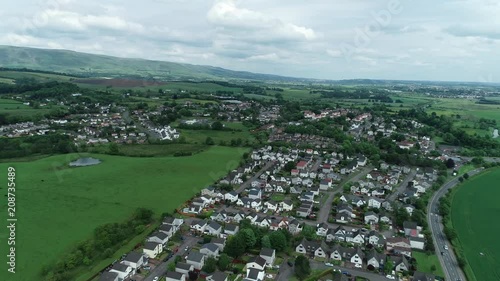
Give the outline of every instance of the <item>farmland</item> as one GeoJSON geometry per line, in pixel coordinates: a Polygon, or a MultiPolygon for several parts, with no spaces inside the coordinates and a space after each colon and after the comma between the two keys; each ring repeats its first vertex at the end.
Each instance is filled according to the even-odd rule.
{"type": "MultiPolygon", "coordinates": [[[[37,280],[37,275],[43,266],[54,263],[65,253],[69,252],[75,244],[88,238],[97,226],[113,222],[121,222],[127,219],[137,207],[143,207],[151,209],[158,215],[164,212],[171,212],[201,189],[237,166],[242,155],[247,150],[242,148],[212,147],[206,151],[190,157],[169,157],[137,158],[103,155],[88,155],[101,159],[102,163],[96,166],[73,168],[67,166],[68,162],[82,156],[75,154],[54,156],[30,162],[22,162],[11,165],[16,168],[17,228],[17,271],[24,273],[11,276],[11,281],[37,280]]],[[[2,217],[6,216],[6,205],[2,203],[1,212],[2,217]]],[[[0,170],[7,171],[8,164],[1,163],[0,170]]],[[[7,243],[2,243],[1,250],[4,254],[7,243]]],[[[7,255],[2,255],[1,262],[5,264],[7,255]]],[[[5,280],[4,275],[7,271],[2,271],[0,279],[5,280]]],[[[1,189],[2,193],[6,195],[6,189],[1,189]]],[[[0,239],[5,240],[5,233],[0,239]]]]}
{"type": "Polygon", "coordinates": [[[498,186],[500,179],[500,169],[488,171],[471,179],[460,187],[455,193],[453,199],[451,217],[454,229],[457,231],[459,242],[476,280],[487,281],[500,280],[500,269],[497,265],[500,264],[500,243],[498,240],[498,234],[500,231],[500,225],[495,221],[500,212],[500,207],[498,200],[500,193],[498,186]]]}

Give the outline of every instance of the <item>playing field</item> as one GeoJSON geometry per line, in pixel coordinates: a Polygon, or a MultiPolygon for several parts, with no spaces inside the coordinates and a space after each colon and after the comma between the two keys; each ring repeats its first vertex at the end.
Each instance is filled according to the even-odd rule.
{"type": "Polygon", "coordinates": [[[242,148],[212,147],[206,151],[190,157],[170,157],[136,158],[102,155],[91,155],[102,160],[102,164],[87,167],[69,168],[66,163],[81,156],[75,154],[55,156],[31,162],[13,164],[16,170],[16,207],[17,225],[16,234],[17,274],[7,276],[6,265],[6,208],[7,198],[3,196],[7,193],[6,189],[8,164],[4,163],[0,164],[0,171],[2,176],[0,214],[4,222],[0,235],[0,263],[3,267],[0,271],[0,280],[19,281],[34,281],[42,266],[52,263],[73,247],[78,242],[87,239],[96,227],[105,223],[125,221],[137,207],[151,208],[158,216],[164,212],[171,212],[181,204],[203,188],[236,167],[243,153],[248,150],[242,148]]]}
{"type": "Polygon", "coordinates": [[[459,188],[454,195],[452,206],[452,220],[453,226],[457,232],[459,239],[476,280],[481,281],[495,281],[500,280],[500,242],[498,239],[500,231],[500,224],[498,224],[498,218],[500,215],[500,184],[500,169],[489,171],[472,178],[459,188]]]}

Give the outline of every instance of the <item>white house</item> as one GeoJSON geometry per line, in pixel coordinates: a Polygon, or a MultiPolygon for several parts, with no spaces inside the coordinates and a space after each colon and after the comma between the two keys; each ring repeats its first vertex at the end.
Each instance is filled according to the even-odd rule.
{"type": "Polygon", "coordinates": [[[267,248],[262,248],[260,252],[259,256],[263,258],[268,266],[272,266],[274,263],[276,257],[275,252],[277,252],[273,249],[267,248]]]}
{"type": "Polygon", "coordinates": [[[149,258],[153,259],[157,257],[163,250],[163,246],[161,243],[153,242],[145,242],[143,250],[143,253],[149,258]]]}
{"type": "Polygon", "coordinates": [[[194,269],[199,270],[201,270],[204,265],[205,261],[205,256],[199,252],[193,251],[191,251],[187,257],[186,259],[186,263],[189,264],[193,265],[194,269]]]}

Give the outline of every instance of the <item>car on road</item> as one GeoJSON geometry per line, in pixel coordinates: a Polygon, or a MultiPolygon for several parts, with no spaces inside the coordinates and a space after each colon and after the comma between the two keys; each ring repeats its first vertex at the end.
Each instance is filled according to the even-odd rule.
{"type": "Polygon", "coordinates": [[[326,266],[333,267],[333,264],[331,263],[326,262],[325,265],[326,266]]]}
{"type": "Polygon", "coordinates": [[[393,280],[395,279],[395,276],[389,274],[389,275],[386,276],[386,278],[393,280]]]}
{"type": "Polygon", "coordinates": [[[444,249],[447,250],[448,250],[448,246],[446,245],[444,245],[444,249]]]}
{"type": "Polygon", "coordinates": [[[293,262],[289,260],[287,262],[288,266],[293,267],[293,262]]]}
{"type": "Polygon", "coordinates": [[[159,277],[157,276],[153,278],[153,281],[158,281],[159,279],[159,277]]]}

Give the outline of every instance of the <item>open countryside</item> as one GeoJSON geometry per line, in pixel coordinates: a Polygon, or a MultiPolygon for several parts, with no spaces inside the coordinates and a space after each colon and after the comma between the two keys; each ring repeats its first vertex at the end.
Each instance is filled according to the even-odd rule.
{"type": "Polygon", "coordinates": [[[500,233],[500,225],[497,223],[492,223],[500,213],[500,206],[497,199],[500,198],[500,189],[498,184],[500,181],[500,169],[488,171],[472,178],[459,187],[453,198],[451,218],[468,263],[472,269],[475,279],[479,281],[489,281],[500,280],[500,242],[498,239],[498,233],[500,233]]]}
{"type": "MultiPolygon", "coordinates": [[[[14,166],[18,175],[17,186],[18,206],[22,206],[17,213],[19,222],[17,232],[17,239],[22,242],[17,247],[17,271],[23,273],[10,276],[8,281],[21,281],[36,280],[43,266],[56,262],[64,254],[71,250],[79,242],[88,238],[96,227],[108,223],[121,223],[139,207],[145,207],[154,211],[156,217],[165,212],[171,212],[206,186],[239,165],[239,161],[246,148],[212,147],[206,151],[189,157],[170,157],[138,158],[103,155],[89,155],[103,161],[100,165],[86,167],[69,168],[68,163],[82,156],[75,154],[62,155],[50,157],[28,163],[0,164],[0,170],[7,171],[7,166],[14,166]]],[[[1,263],[6,264],[6,255],[2,255],[1,263]]],[[[7,193],[7,189],[2,189],[2,196],[7,193]]],[[[7,208],[2,204],[2,214],[7,208]]],[[[1,236],[1,240],[5,240],[7,236],[1,236]]]]}

